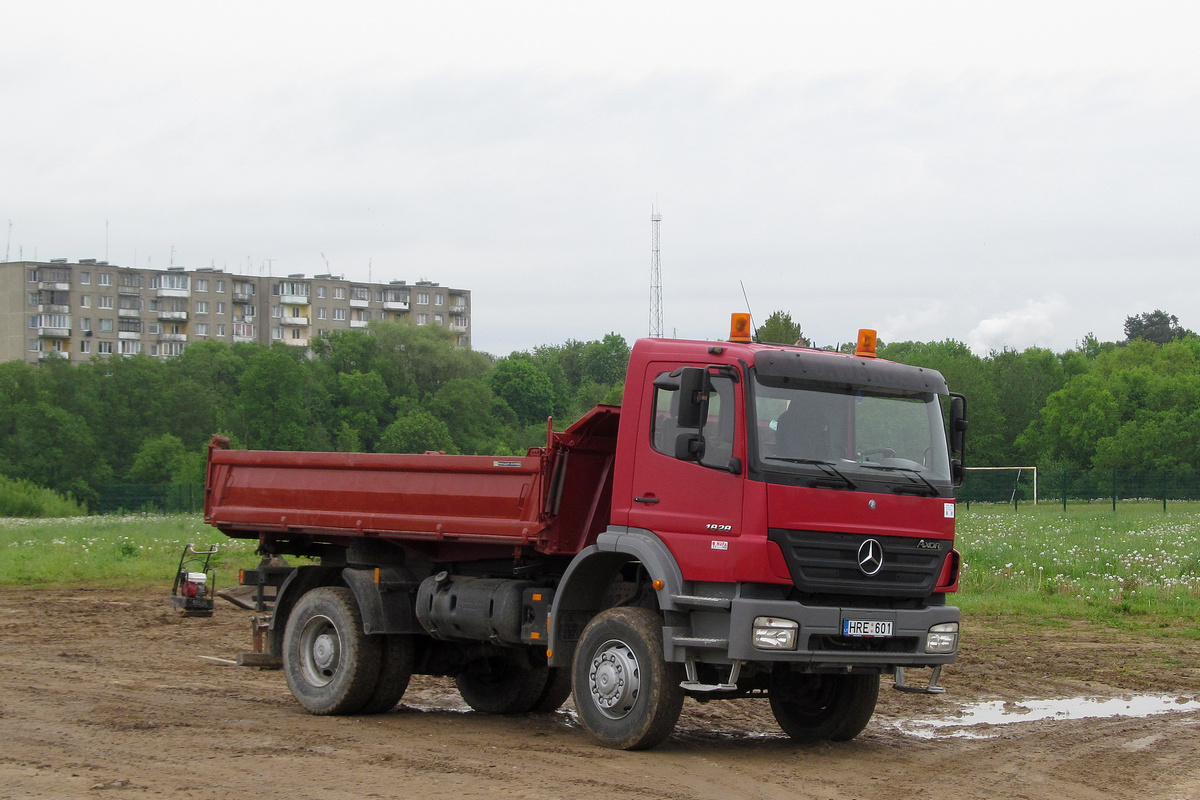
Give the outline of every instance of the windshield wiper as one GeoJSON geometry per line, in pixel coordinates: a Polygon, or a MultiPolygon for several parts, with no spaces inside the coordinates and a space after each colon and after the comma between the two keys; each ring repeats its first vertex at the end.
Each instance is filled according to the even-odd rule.
{"type": "Polygon", "coordinates": [[[830,462],[819,459],[772,456],[765,456],[764,460],[772,460],[809,465],[815,465],[821,468],[828,474],[832,474],[844,482],[846,486],[852,490],[856,490],[857,486],[853,481],[840,471],[830,462]]]}
{"type": "Polygon", "coordinates": [[[914,483],[918,481],[924,484],[932,492],[932,496],[937,496],[939,493],[936,487],[931,483],[917,470],[909,467],[895,466],[889,466],[868,462],[863,462],[859,465],[864,468],[891,471],[898,471],[915,478],[914,483]]]}

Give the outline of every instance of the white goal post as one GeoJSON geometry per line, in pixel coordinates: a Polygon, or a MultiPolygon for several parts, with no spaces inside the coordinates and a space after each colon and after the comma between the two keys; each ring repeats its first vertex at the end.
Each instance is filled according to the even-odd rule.
{"type": "MultiPolygon", "coordinates": [[[[1017,481],[1019,481],[1021,471],[1031,471],[1033,476],[1033,503],[1035,506],[1038,502],[1038,475],[1036,466],[990,466],[988,467],[966,467],[965,469],[971,471],[1010,471],[1014,470],[1018,471],[1017,481]]],[[[1016,491],[1016,482],[1014,482],[1014,488],[1013,490],[1014,496],[1016,491]]]]}

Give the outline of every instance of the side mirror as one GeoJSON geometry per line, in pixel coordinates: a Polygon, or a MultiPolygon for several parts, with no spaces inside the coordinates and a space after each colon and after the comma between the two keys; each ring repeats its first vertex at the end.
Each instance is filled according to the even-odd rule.
{"type": "Polygon", "coordinates": [[[700,462],[705,456],[705,441],[702,435],[695,433],[680,433],[677,437],[675,443],[675,458],[679,460],[700,462]]]}
{"type": "Polygon", "coordinates": [[[689,428],[700,429],[707,413],[708,397],[710,386],[706,369],[695,367],[685,367],[680,370],[679,381],[679,404],[677,424],[680,428],[689,428]]]}
{"type": "Polygon", "coordinates": [[[966,418],[966,397],[960,394],[952,394],[951,399],[949,425],[949,442],[951,453],[951,477],[953,486],[962,486],[965,476],[965,437],[969,422],[966,418]]]}

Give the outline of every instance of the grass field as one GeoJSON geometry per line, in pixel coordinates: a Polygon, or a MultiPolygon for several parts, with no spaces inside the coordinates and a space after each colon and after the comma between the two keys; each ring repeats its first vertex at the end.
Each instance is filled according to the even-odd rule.
{"type": "MultiPolygon", "coordinates": [[[[1108,504],[1074,505],[1064,513],[1060,505],[993,506],[977,503],[959,510],[957,545],[964,562],[960,590],[954,600],[969,615],[1003,618],[1022,617],[1034,625],[1065,625],[1071,620],[1086,619],[1106,625],[1200,638],[1200,503],[1171,503],[1165,513],[1159,503],[1123,502],[1115,513],[1108,504]]],[[[213,559],[218,587],[236,583],[236,569],[256,564],[253,541],[229,539],[193,515],[156,516],[136,515],[36,520],[0,519],[0,585],[49,585],[170,587],[183,545],[192,542],[198,547],[221,545],[213,559]]]]}

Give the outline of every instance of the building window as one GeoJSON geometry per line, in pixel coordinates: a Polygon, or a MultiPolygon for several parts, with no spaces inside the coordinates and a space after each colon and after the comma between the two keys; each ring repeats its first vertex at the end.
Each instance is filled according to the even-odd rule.
{"type": "Polygon", "coordinates": [[[91,331],[91,322],[90,318],[81,318],[80,323],[80,331],[91,331]]]}
{"type": "Polygon", "coordinates": [[[297,340],[302,338],[301,334],[301,330],[298,328],[293,328],[291,334],[291,338],[297,340]]]}
{"type": "Polygon", "coordinates": [[[30,339],[29,342],[29,350],[32,352],[42,352],[42,339],[30,339]]]}
{"type": "Polygon", "coordinates": [[[326,299],[326,287],[320,285],[317,289],[317,295],[318,299],[326,299]]]}
{"type": "Polygon", "coordinates": [[[215,284],[215,291],[218,293],[225,293],[226,289],[226,280],[217,280],[215,284]]]}
{"type": "Polygon", "coordinates": [[[105,309],[112,309],[114,305],[112,296],[102,295],[98,297],[98,308],[105,309]]]}
{"type": "Polygon", "coordinates": [[[225,337],[225,324],[217,324],[215,327],[215,335],[219,337],[225,337]]]}
{"type": "Polygon", "coordinates": [[[162,330],[162,324],[157,322],[150,322],[147,326],[147,333],[150,335],[157,335],[161,334],[162,330]]]}
{"type": "Polygon", "coordinates": [[[90,308],[91,305],[90,300],[90,295],[81,295],[81,308],[90,308]]]}
{"type": "Polygon", "coordinates": [[[363,287],[357,286],[351,288],[351,299],[361,301],[370,301],[370,291],[368,287],[363,287]]]}
{"type": "Polygon", "coordinates": [[[99,319],[99,330],[102,332],[113,332],[113,319],[99,319]]]}
{"type": "Polygon", "coordinates": [[[318,311],[317,318],[320,320],[325,320],[327,317],[327,309],[323,307],[319,307],[317,311],[318,311]]]}
{"type": "Polygon", "coordinates": [[[113,353],[112,342],[110,341],[102,341],[98,343],[98,353],[101,354],[109,355],[113,353]]]}
{"type": "Polygon", "coordinates": [[[207,336],[209,332],[209,325],[206,323],[197,323],[195,326],[195,334],[198,336],[207,336]]]}
{"type": "Polygon", "coordinates": [[[112,286],[112,275],[108,273],[99,273],[99,285],[104,286],[112,286]]]}
{"type": "Polygon", "coordinates": [[[345,299],[345,287],[334,287],[334,299],[345,299]]]}
{"type": "Polygon", "coordinates": [[[36,269],[30,269],[28,272],[28,282],[32,282],[34,283],[38,282],[37,272],[36,269]]]}
{"type": "Polygon", "coordinates": [[[445,322],[442,314],[436,314],[434,319],[436,324],[441,325],[445,322]]]}
{"type": "Polygon", "coordinates": [[[80,273],[80,283],[85,285],[90,284],[90,272],[84,271],[80,273]]]}
{"type": "Polygon", "coordinates": [[[216,313],[222,315],[226,313],[226,304],[223,302],[217,302],[216,307],[216,313]]]}
{"type": "Polygon", "coordinates": [[[80,352],[86,354],[90,353],[90,341],[85,340],[80,342],[80,352]]]}
{"type": "Polygon", "coordinates": [[[194,283],[194,290],[198,292],[209,292],[209,281],[206,279],[196,279],[194,283]]]}
{"type": "Polygon", "coordinates": [[[417,304],[428,305],[429,303],[429,294],[422,292],[417,294],[417,304]]]}
{"type": "Polygon", "coordinates": [[[444,295],[439,294],[435,296],[435,305],[440,306],[444,305],[444,295]]]}
{"type": "Polygon", "coordinates": [[[271,314],[272,318],[280,318],[282,315],[282,307],[274,304],[271,308],[271,314]]]}
{"type": "Polygon", "coordinates": [[[428,322],[428,315],[420,312],[417,316],[417,325],[426,325],[428,322]]]}
{"type": "Polygon", "coordinates": [[[200,314],[207,314],[209,311],[209,301],[196,301],[195,306],[195,313],[200,314]]]}
{"type": "Polygon", "coordinates": [[[282,340],[283,336],[282,333],[282,329],[278,327],[272,327],[272,340],[282,340]]]}
{"type": "Polygon", "coordinates": [[[333,311],[333,320],[346,320],[346,310],[341,308],[334,308],[333,311]]]}
{"type": "Polygon", "coordinates": [[[142,344],[140,341],[132,340],[121,340],[119,344],[120,346],[120,354],[125,355],[134,355],[142,352],[142,344]]]}

